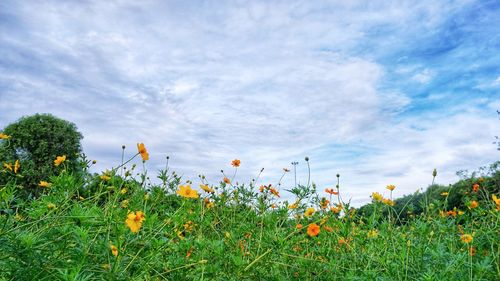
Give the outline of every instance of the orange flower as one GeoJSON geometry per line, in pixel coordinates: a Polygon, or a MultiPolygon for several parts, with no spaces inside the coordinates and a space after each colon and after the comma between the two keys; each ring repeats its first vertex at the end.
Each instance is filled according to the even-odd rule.
{"type": "Polygon", "coordinates": [[[235,167],[239,167],[241,162],[239,159],[234,159],[231,163],[232,166],[235,167]]]}
{"type": "Polygon", "coordinates": [[[383,198],[383,197],[380,193],[376,192],[372,192],[372,195],[371,196],[373,201],[377,202],[381,202],[383,198]]]}
{"type": "Polygon", "coordinates": [[[14,166],[13,171],[14,169],[14,173],[17,173],[20,167],[20,165],[19,160],[16,160],[14,166]]]}
{"type": "Polygon", "coordinates": [[[149,160],[149,154],[143,143],[137,143],[138,152],[141,156],[144,162],[145,161],[149,160]]]}
{"type": "Polygon", "coordinates": [[[117,257],[118,255],[118,248],[115,246],[111,244],[110,247],[111,251],[113,256],[117,257]]]}
{"type": "Polygon", "coordinates": [[[200,188],[206,192],[209,193],[214,193],[214,189],[210,188],[208,185],[200,184],[200,188]]]}
{"type": "Polygon", "coordinates": [[[224,177],[223,181],[225,182],[223,183],[230,184],[231,184],[231,181],[226,177],[224,177]]]}
{"type": "Polygon", "coordinates": [[[63,156],[57,156],[55,160],[54,159],[54,164],[55,166],[59,166],[61,164],[65,161],[66,161],[66,155],[61,155],[63,156]]]}
{"type": "Polygon", "coordinates": [[[391,191],[392,191],[396,188],[395,185],[387,185],[386,188],[391,191]]]}
{"type": "Polygon", "coordinates": [[[296,228],[299,230],[303,228],[303,225],[299,223],[299,224],[296,225],[296,228]]]}
{"type": "Polygon", "coordinates": [[[324,225],[323,228],[324,230],[331,233],[332,231],[333,233],[333,228],[329,227],[331,226],[324,225]]]}
{"type": "Polygon", "coordinates": [[[332,188],[330,189],[325,189],[325,192],[330,194],[333,195],[337,195],[340,193],[333,190],[335,189],[332,188]]]}
{"type": "Polygon", "coordinates": [[[181,196],[187,198],[191,198],[195,199],[199,197],[199,196],[196,190],[191,189],[190,185],[180,185],[179,188],[176,193],[181,196]]]}
{"type": "Polygon", "coordinates": [[[469,207],[469,208],[473,209],[478,207],[479,205],[480,204],[476,201],[474,200],[470,202],[469,207]]]}
{"type": "Polygon", "coordinates": [[[474,192],[478,192],[480,187],[479,184],[478,185],[477,183],[472,186],[474,192]]]}
{"type": "Polygon", "coordinates": [[[449,212],[448,210],[446,214],[449,216],[456,217],[457,216],[457,212],[454,210],[450,210],[449,212]]]}
{"type": "Polygon", "coordinates": [[[320,226],[315,223],[313,223],[309,225],[307,229],[307,234],[312,237],[313,237],[317,236],[320,232],[320,226]]]}
{"type": "Polygon", "coordinates": [[[470,247],[469,250],[469,254],[470,256],[474,256],[475,255],[477,251],[475,247],[470,247]]]}
{"type": "Polygon", "coordinates": [[[461,238],[462,242],[468,244],[472,242],[473,240],[473,236],[469,234],[463,234],[462,236],[461,234],[460,240],[461,238]]]}
{"type": "Polygon", "coordinates": [[[279,193],[275,188],[271,187],[270,186],[269,190],[271,193],[277,197],[280,197],[279,193]]]}
{"type": "Polygon", "coordinates": [[[125,222],[132,232],[134,233],[138,232],[141,227],[142,227],[142,223],[145,219],[145,215],[142,211],[139,211],[135,212],[130,212],[127,216],[127,218],[125,222]]]}
{"type": "Polygon", "coordinates": [[[320,206],[323,210],[324,209],[328,208],[330,201],[325,198],[322,198],[320,202],[320,206]]]}

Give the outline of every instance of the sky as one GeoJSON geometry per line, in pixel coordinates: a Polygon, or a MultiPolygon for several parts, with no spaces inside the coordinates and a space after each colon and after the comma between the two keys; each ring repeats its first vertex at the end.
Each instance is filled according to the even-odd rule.
{"type": "Polygon", "coordinates": [[[294,199],[283,190],[295,186],[292,161],[296,161],[297,182],[307,184],[308,168],[304,158],[309,157],[310,177],[320,191],[335,186],[339,173],[342,196],[356,206],[369,202],[371,192],[377,191],[387,195],[386,185],[395,184],[394,196],[399,197],[428,186],[432,180],[432,169],[437,168],[437,183],[446,185],[458,181],[457,170],[471,171],[499,160],[500,152],[493,143],[500,132],[500,29],[500,2],[495,0],[419,1],[75,1],[0,1],[0,129],[26,115],[49,113],[74,123],[83,135],[82,148],[89,158],[97,160],[96,172],[118,166],[121,162],[121,145],[125,145],[127,158],[137,152],[136,144],[143,141],[151,155],[146,167],[152,179],[165,166],[166,156],[170,157],[169,166],[197,186],[199,174],[204,174],[212,185],[221,180],[221,168],[231,177],[235,170],[230,164],[233,159],[242,160],[234,181],[247,183],[265,168],[257,184],[277,184],[285,168],[293,170],[283,178],[281,187],[283,199],[294,199]]]}

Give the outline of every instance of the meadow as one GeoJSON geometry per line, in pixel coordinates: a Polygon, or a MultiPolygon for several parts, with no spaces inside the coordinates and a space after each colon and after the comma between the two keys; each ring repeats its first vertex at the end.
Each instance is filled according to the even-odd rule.
{"type": "MultiPolygon", "coordinates": [[[[430,186],[428,191],[401,199],[392,199],[392,191],[398,187],[388,183],[386,193],[367,194],[373,203],[356,210],[343,201],[342,175],[336,175],[337,186],[319,188],[312,183],[295,187],[265,184],[258,178],[246,184],[236,184],[237,178],[221,175],[220,182],[210,185],[202,174],[198,176],[198,182],[185,181],[168,166],[157,175],[160,184],[153,184],[146,170],[149,154],[144,144],[138,144],[135,156],[118,164],[115,168],[97,174],[88,172],[94,162],[82,156],[77,158],[84,171],[76,172],[66,165],[72,155],[62,155],[50,160],[57,170],[55,174],[39,182],[35,193],[28,197],[23,196],[23,187],[18,185],[18,173],[24,167],[16,160],[3,163],[2,177],[9,179],[0,188],[0,280],[500,280],[500,201],[499,197],[500,175],[497,162],[487,173],[466,175],[460,182],[449,186],[430,186]],[[282,199],[287,188],[294,199],[287,201],[282,199]]],[[[232,176],[244,162],[237,159],[228,161],[227,173],[232,176]]],[[[430,171],[429,178],[430,183],[438,173],[430,171]]],[[[283,169],[284,176],[290,171],[283,169]]]]}

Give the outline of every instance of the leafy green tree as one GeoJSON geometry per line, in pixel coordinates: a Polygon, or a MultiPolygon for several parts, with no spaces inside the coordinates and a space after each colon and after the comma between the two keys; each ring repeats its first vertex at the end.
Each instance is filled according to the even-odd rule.
{"type": "Polygon", "coordinates": [[[82,149],[80,142],[83,137],[81,133],[78,132],[75,124],[61,119],[49,114],[34,114],[36,115],[22,117],[17,121],[5,127],[2,133],[10,137],[0,141],[0,160],[2,164],[7,163],[15,163],[16,159],[20,165],[17,173],[5,167],[0,175],[0,184],[4,184],[13,178],[16,180],[16,184],[30,193],[33,188],[37,187],[40,181],[48,181],[49,177],[65,169],[73,171],[77,171],[80,167],[78,159],[82,149]],[[60,165],[56,166],[53,161],[59,156],[66,156],[66,160],[60,165]]]}

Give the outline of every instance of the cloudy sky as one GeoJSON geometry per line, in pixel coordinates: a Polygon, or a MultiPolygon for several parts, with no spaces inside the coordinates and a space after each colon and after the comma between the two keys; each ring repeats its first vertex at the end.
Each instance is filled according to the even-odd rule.
{"type": "MultiPolygon", "coordinates": [[[[236,181],[247,182],[265,168],[259,184],[277,183],[284,167],[297,160],[297,178],[300,183],[307,183],[306,155],[310,158],[311,177],[321,190],[334,186],[339,172],[344,196],[357,205],[367,202],[372,191],[383,192],[387,184],[396,184],[395,196],[411,193],[431,182],[433,168],[438,170],[437,183],[448,184],[457,180],[456,171],[464,169],[473,170],[500,159],[500,153],[492,143],[500,132],[500,120],[496,111],[500,109],[500,2],[493,0],[419,1],[37,1],[0,1],[0,129],[23,116],[38,113],[50,113],[75,123],[84,136],[83,147],[89,157],[98,161],[97,169],[112,168],[120,163],[122,143],[127,146],[126,155],[134,155],[136,142],[144,142],[152,155],[147,167],[152,176],[164,166],[166,155],[175,170],[197,183],[197,174],[206,174],[212,183],[219,181],[221,168],[232,174],[230,160],[237,158],[242,162],[236,181]]],[[[284,187],[294,186],[293,170],[285,176],[284,187]]]]}

